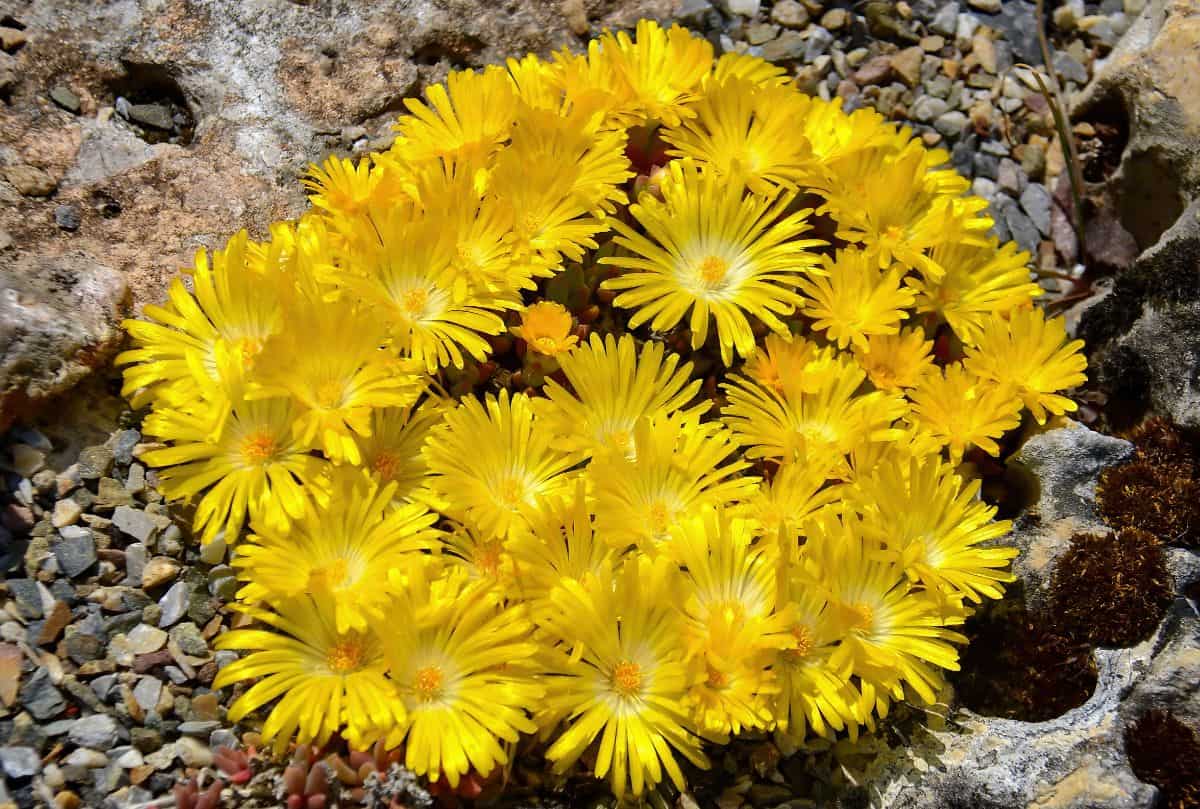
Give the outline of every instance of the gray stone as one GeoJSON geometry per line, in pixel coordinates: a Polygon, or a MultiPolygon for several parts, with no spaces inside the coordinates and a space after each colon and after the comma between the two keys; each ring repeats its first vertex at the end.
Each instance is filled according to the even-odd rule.
{"type": "Polygon", "coordinates": [[[82,220],[82,212],[79,206],[74,203],[65,203],[56,206],[54,216],[57,226],[64,231],[72,232],[76,231],[80,228],[82,220]]]}
{"type": "Polygon", "coordinates": [[[96,749],[108,749],[117,743],[119,727],[114,718],[106,714],[99,713],[76,720],[68,734],[69,740],[76,745],[96,749]]]}
{"type": "Polygon", "coordinates": [[[134,429],[126,429],[117,433],[112,442],[115,463],[122,466],[128,466],[133,460],[132,452],[134,448],[141,440],[141,433],[134,429]]]}
{"type": "Polygon", "coordinates": [[[1031,220],[1021,209],[1018,203],[1010,197],[1003,196],[998,201],[1009,234],[1022,250],[1036,254],[1040,240],[1038,229],[1031,220]]]}
{"type": "Polygon", "coordinates": [[[33,578],[9,579],[5,584],[9,591],[13,596],[22,615],[30,619],[37,619],[43,617],[43,601],[38,588],[38,584],[33,578]]]}
{"type": "Polygon", "coordinates": [[[0,747],[0,765],[7,777],[15,779],[27,778],[36,774],[40,769],[41,764],[38,752],[30,747],[0,747]]]}
{"type": "Polygon", "coordinates": [[[97,480],[110,474],[112,470],[114,459],[113,452],[108,446],[98,445],[84,448],[80,454],[78,463],[79,467],[79,475],[82,480],[97,480]]]}
{"type": "Polygon", "coordinates": [[[124,116],[133,122],[151,127],[155,129],[166,131],[172,131],[175,127],[172,111],[168,106],[159,104],[128,104],[117,108],[124,111],[124,116]]]}
{"type": "Polygon", "coordinates": [[[64,109],[74,114],[78,114],[81,108],[78,96],[67,87],[63,85],[57,85],[50,90],[49,95],[52,101],[64,109]]]}
{"type": "Polygon", "coordinates": [[[938,132],[947,137],[955,137],[961,134],[968,121],[967,117],[964,113],[957,110],[952,110],[939,116],[934,122],[934,127],[938,132]]]}
{"type": "Polygon", "coordinates": [[[789,28],[802,28],[809,23],[809,14],[806,8],[796,0],[779,0],[773,5],[770,16],[772,21],[789,28]]]}
{"type": "Polygon", "coordinates": [[[179,734],[198,737],[206,737],[220,726],[219,722],[212,720],[196,720],[181,723],[178,728],[179,734]]]}
{"type": "Polygon", "coordinates": [[[958,17],[960,10],[958,4],[952,2],[943,5],[930,22],[929,28],[932,32],[948,37],[954,37],[956,33],[958,17]]]}
{"type": "Polygon", "coordinates": [[[76,578],[94,564],[97,560],[95,542],[89,531],[86,535],[64,538],[52,546],[52,550],[58,562],[60,570],[70,578],[76,578]]]}
{"type": "Polygon", "coordinates": [[[1054,57],[1054,67],[1060,78],[1064,81],[1072,81],[1081,85],[1088,81],[1088,73],[1086,67],[1069,54],[1063,51],[1057,51],[1054,57]]]}
{"type": "Polygon", "coordinates": [[[1042,184],[1030,182],[1026,186],[1020,196],[1021,207],[1035,225],[1042,236],[1048,236],[1050,232],[1052,199],[1048,190],[1042,184]]]}
{"type": "Polygon", "coordinates": [[[148,558],[146,546],[138,541],[127,546],[125,550],[126,577],[123,583],[127,585],[140,586],[143,572],[148,558]]]}
{"type": "Polygon", "coordinates": [[[834,40],[833,34],[825,28],[818,26],[811,26],[807,31],[807,39],[804,54],[805,61],[812,62],[827,51],[834,40]]]}
{"type": "Polygon", "coordinates": [[[915,120],[925,123],[931,122],[948,111],[948,104],[942,99],[932,95],[922,95],[915,101],[910,110],[910,114],[915,120]]]}
{"type": "Polygon", "coordinates": [[[760,0],[719,0],[722,6],[729,14],[749,17],[753,17],[759,13],[761,6],[760,0]]]}
{"type": "Polygon", "coordinates": [[[762,58],[772,61],[785,61],[798,59],[804,55],[809,44],[800,33],[793,31],[786,31],[777,38],[766,43],[762,49],[762,58]]]}
{"type": "Polygon", "coordinates": [[[157,532],[158,527],[153,519],[143,511],[122,504],[113,511],[112,522],[115,527],[142,543],[148,543],[157,532]]]}
{"type": "Polygon", "coordinates": [[[20,690],[20,702],[36,720],[50,720],[60,714],[66,707],[66,703],[61,693],[51,681],[49,673],[46,669],[42,668],[36,671],[25,681],[20,690]]]}
{"type": "Polygon", "coordinates": [[[156,707],[163,692],[163,683],[155,677],[149,676],[143,676],[133,688],[133,695],[135,700],[142,709],[148,711],[152,710],[156,707]]]}
{"type": "Polygon", "coordinates": [[[160,628],[171,627],[182,619],[187,610],[190,597],[190,589],[186,581],[176,581],[161,598],[158,603],[162,610],[162,614],[158,624],[160,628]]]}
{"type": "Polygon", "coordinates": [[[209,653],[209,648],[198,627],[193,622],[186,622],[171,629],[170,634],[170,640],[174,642],[183,653],[193,657],[206,657],[209,653]]]}
{"type": "Polygon", "coordinates": [[[139,624],[129,631],[126,636],[126,640],[132,653],[136,655],[148,654],[159,650],[165,645],[168,639],[168,634],[161,629],[144,624],[139,624]]]}

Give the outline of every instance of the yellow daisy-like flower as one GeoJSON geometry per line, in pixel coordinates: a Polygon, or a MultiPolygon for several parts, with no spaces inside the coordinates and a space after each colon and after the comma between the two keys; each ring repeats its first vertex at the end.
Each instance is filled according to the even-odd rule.
{"type": "Polygon", "coordinates": [[[852,343],[858,350],[866,350],[868,336],[898,334],[900,322],[910,316],[906,309],[912,306],[915,295],[909,287],[903,284],[904,268],[897,265],[881,270],[874,255],[852,248],[838,250],[836,258],[822,257],[825,272],[818,276],[802,279],[799,284],[807,297],[804,307],[805,314],[814,319],[813,328],[824,332],[841,349],[852,343]]]}
{"type": "Polygon", "coordinates": [[[283,754],[293,737],[298,745],[323,744],[335,733],[341,733],[359,750],[370,746],[378,737],[406,721],[405,707],[386,675],[379,639],[373,632],[338,632],[331,601],[303,596],[273,604],[273,611],[243,606],[238,609],[276,630],[240,629],[223,633],[214,641],[217,649],[251,652],[246,656],[222,667],[212,685],[217,690],[248,679],[259,680],[235,701],[229,711],[229,721],[236,722],[267,703],[278,698],[260,732],[264,741],[272,742],[276,755],[283,754]]]}
{"type": "MultiPolygon", "coordinates": [[[[707,82],[720,83],[733,78],[746,80],[757,86],[777,86],[787,84],[790,80],[786,69],[761,58],[744,53],[726,52],[717,58],[707,82]]],[[[706,91],[712,84],[705,84],[706,91]]]]}
{"type": "Polygon", "coordinates": [[[514,91],[507,71],[502,67],[490,66],[481,71],[451,71],[444,84],[432,84],[425,90],[426,102],[405,97],[405,105],[411,114],[400,118],[395,128],[400,135],[391,150],[406,161],[415,162],[444,158],[471,158],[488,155],[500,146],[508,137],[514,121],[514,91]]]}
{"type": "Polygon", "coordinates": [[[599,737],[594,773],[599,779],[607,776],[618,798],[629,792],[636,796],[667,778],[681,790],[685,780],[674,755],[680,754],[700,768],[709,767],[695,727],[683,704],[689,684],[678,637],[682,629],[682,614],[674,603],[679,585],[677,568],[666,557],[653,561],[638,555],[627,560],[618,574],[601,575],[585,583],[566,580],[550,594],[554,608],[539,618],[539,625],[561,645],[548,659],[547,693],[540,721],[545,725],[565,724],[545,754],[559,773],[567,771],[599,737]]]}
{"type": "Polygon", "coordinates": [[[803,527],[812,516],[824,508],[838,503],[845,495],[844,489],[830,479],[836,471],[815,461],[786,463],[780,466],[770,483],[763,482],[747,502],[745,511],[749,517],[755,520],[765,537],[778,537],[782,529],[784,536],[794,539],[800,535],[803,527]]]}
{"type": "Polygon", "coordinates": [[[633,40],[626,32],[606,32],[589,46],[589,61],[603,65],[620,79],[625,102],[616,114],[630,124],[660,122],[669,126],[678,125],[680,119],[691,116],[690,102],[696,100],[700,82],[711,70],[713,62],[713,48],[709,42],[696,36],[677,24],[666,30],[654,22],[643,19],[638,22],[633,40]]]}
{"type": "Polygon", "coordinates": [[[309,454],[307,444],[297,439],[292,429],[299,411],[287,397],[267,400],[242,402],[235,407],[215,441],[210,435],[211,416],[186,410],[158,409],[146,417],[143,428],[145,434],[171,442],[171,446],[146,452],[141,458],[151,466],[168,468],[158,470],[160,492],[169,499],[189,499],[202,493],[196,508],[193,526],[206,544],[223,531],[226,543],[234,544],[249,513],[276,529],[284,530],[290,521],[302,517],[309,498],[319,490],[319,481],[328,467],[327,461],[309,454]]]}
{"type": "Polygon", "coordinates": [[[915,387],[922,376],[933,364],[932,347],[934,342],[925,340],[923,328],[917,327],[889,335],[873,335],[867,339],[865,349],[856,350],[856,357],[873,385],[882,390],[895,390],[915,387]]]}
{"type": "Polygon", "coordinates": [[[1003,584],[1015,579],[1005,568],[1017,552],[1015,548],[992,547],[990,542],[1006,535],[1011,530],[1011,521],[995,521],[996,508],[979,501],[980,480],[965,482],[950,468],[934,457],[922,463],[914,459],[905,466],[896,462],[879,466],[870,477],[860,482],[859,488],[867,516],[863,526],[899,563],[909,578],[932,591],[941,591],[981,603],[984,597],[996,599],[1003,597],[1003,584]]]}
{"type": "Polygon", "coordinates": [[[407,714],[407,724],[391,733],[385,741],[390,748],[404,743],[406,767],[432,781],[443,777],[455,788],[463,775],[472,770],[484,777],[509,760],[504,744],[516,743],[522,734],[537,730],[525,710],[541,701],[544,689],[533,675],[532,660],[538,647],[528,640],[533,628],[522,605],[501,607],[488,581],[470,580],[464,567],[444,566],[434,557],[401,571],[393,569],[389,579],[394,593],[392,612],[380,620],[376,628],[382,644],[389,677],[407,714]]]}
{"type": "Polygon", "coordinates": [[[438,548],[440,532],[432,528],[438,517],[423,506],[409,504],[391,508],[395,485],[378,486],[359,470],[343,467],[334,473],[327,502],[309,508],[283,532],[265,525],[254,525],[255,533],[242,545],[232,563],[246,583],[237,595],[247,603],[269,602],[308,594],[332,600],[337,631],[365,630],[368,618],[379,614],[388,600],[380,585],[391,568],[406,566],[418,552],[438,548]]]}
{"type": "Polygon", "coordinates": [[[985,322],[976,345],[967,347],[964,366],[979,378],[1014,390],[1039,424],[1045,424],[1049,414],[1059,415],[1077,410],[1076,402],[1056,392],[1081,385],[1086,381],[1087,360],[1082,351],[1084,344],[1082,340],[1069,341],[1062,318],[1047,319],[1039,307],[1014,310],[1007,319],[997,317],[985,322]]]}
{"type": "Polygon", "coordinates": [[[670,175],[662,184],[663,201],[645,193],[630,209],[647,236],[618,221],[613,223],[619,234],[614,240],[633,254],[606,257],[600,261],[629,270],[603,283],[603,288],[621,291],[613,304],[636,310],[630,320],[630,329],[648,322],[654,331],[665,331],[677,325],[690,310],[691,347],[699,349],[707,338],[711,319],[715,322],[723,362],[731,365],[734,349],[742,357],[753,355],[755,342],[748,315],[754,316],[778,334],[789,331],[779,317],[793,313],[801,301],[794,288],[804,276],[820,273],[815,256],[806,249],[822,242],[798,238],[808,230],[806,209],[787,214],[792,195],[747,195],[739,184],[730,182],[686,159],[669,163],[670,175]]]}
{"type": "Polygon", "coordinates": [[[1021,402],[1012,388],[981,380],[959,363],[936,370],[930,370],[909,394],[915,423],[950,450],[951,459],[957,462],[968,447],[977,446],[995,458],[1001,450],[995,440],[1020,423],[1021,402]]]}
{"type": "Polygon", "coordinates": [[[729,505],[745,498],[756,490],[757,478],[739,476],[749,465],[745,461],[731,459],[736,446],[727,430],[717,422],[701,424],[691,417],[676,413],[671,416],[663,415],[644,420],[635,427],[633,458],[612,452],[595,458],[586,470],[595,490],[597,530],[617,549],[634,543],[644,552],[653,553],[668,542],[672,530],[685,518],[701,508],[729,505]]]}
{"type": "Polygon", "coordinates": [[[361,463],[361,453],[354,437],[370,435],[372,409],[410,406],[421,394],[427,382],[409,365],[398,361],[382,347],[385,334],[377,319],[367,315],[363,308],[343,301],[303,301],[287,312],[288,328],[268,341],[256,366],[258,383],[248,394],[255,398],[288,395],[305,407],[293,425],[298,439],[310,448],[320,448],[332,462],[361,463]]]}
{"type": "Polygon", "coordinates": [[[1020,250],[1015,243],[1009,242],[1001,246],[993,236],[986,245],[947,243],[936,245],[931,252],[931,261],[942,269],[942,275],[935,281],[920,276],[912,282],[917,293],[916,306],[918,312],[929,312],[943,318],[965,344],[975,344],[985,325],[997,315],[1027,306],[1034,298],[1043,294],[1041,287],[1034,281],[1028,268],[1029,254],[1020,250]]]}
{"type": "Polygon", "coordinates": [[[451,514],[483,535],[503,539],[519,528],[527,527],[521,510],[538,505],[540,498],[568,491],[573,484],[569,472],[581,459],[580,454],[557,450],[554,433],[536,425],[528,396],[502,390],[499,398],[489,395],[484,402],[469,398],[446,414],[444,424],[435,429],[427,440],[424,451],[430,474],[428,482],[430,488],[451,514]]]}
{"type": "Polygon", "coordinates": [[[779,393],[783,392],[784,380],[797,389],[812,392],[819,389],[828,374],[836,373],[843,367],[834,348],[819,346],[815,343],[802,337],[791,335],[786,336],[773,333],[767,336],[763,344],[746,362],[742,369],[744,374],[759,385],[779,393]]]}
{"type": "Polygon", "coordinates": [[[692,108],[695,114],[677,128],[665,130],[661,137],[675,148],[668,151],[671,156],[693,158],[729,182],[744,185],[755,193],[771,195],[778,187],[794,188],[810,171],[811,150],[806,139],[795,134],[796,122],[805,118],[810,99],[791,85],[760,85],[750,78],[729,77],[722,81],[709,83],[702,98],[692,108]]]}
{"type": "Polygon", "coordinates": [[[432,429],[442,421],[447,405],[441,400],[427,398],[417,405],[403,408],[383,408],[373,411],[370,436],[357,438],[362,460],[362,467],[370,472],[380,485],[395,484],[393,496],[397,501],[417,501],[423,488],[428,470],[422,451],[424,444],[432,429]]]}
{"type": "MultiPolygon", "coordinates": [[[[271,266],[255,261],[258,255],[244,230],[239,232],[209,258],[203,250],[197,251],[191,277],[194,291],[190,291],[181,279],[175,278],[169,287],[167,306],[147,306],[143,314],[149,320],[126,320],[122,324],[137,346],[116,356],[116,365],[127,365],[122,392],[138,408],[157,396],[176,406],[193,404],[200,397],[227,402],[240,397],[244,374],[253,368],[264,343],[283,326],[277,290],[282,280],[271,272],[271,266]]],[[[219,430],[221,412],[210,430],[219,430]]]]}
{"type": "Polygon", "coordinates": [[[524,340],[534,352],[548,356],[557,356],[571,350],[578,344],[578,337],[572,334],[573,320],[570,313],[560,304],[548,301],[542,301],[527,307],[523,312],[520,326],[512,328],[514,334],[524,340]]]}
{"type": "Polygon", "coordinates": [[[383,171],[372,167],[368,158],[360,159],[357,164],[348,159],[329,156],[320,167],[310,164],[308,175],[303,181],[303,185],[309,192],[309,200],[315,206],[327,212],[333,217],[354,217],[368,210],[379,198],[380,185],[383,178],[383,171]]]}
{"type": "MultiPolygon", "coordinates": [[[[671,414],[686,407],[697,396],[701,382],[691,379],[692,363],[679,363],[680,355],[667,352],[661,343],[647,342],[639,350],[632,335],[624,335],[618,340],[610,334],[604,338],[592,333],[587,343],[559,358],[561,369],[570,384],[570,391],[552,379],[547,382],[544,398],[535,399],[532,404],[543,428],[553,433],[563,448],[592,455],[613,451],[628,455],[633,451],[633,429],[642,418],[660,413],[671,414]]],[[[685,412],[698,416],[707,409],[707,405],[696,405],[685,412]]]]}

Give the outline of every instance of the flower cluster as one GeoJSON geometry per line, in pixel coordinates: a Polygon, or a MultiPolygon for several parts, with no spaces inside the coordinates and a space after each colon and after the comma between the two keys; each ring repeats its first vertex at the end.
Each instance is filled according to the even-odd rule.
{"type": "Polygon", "coordinates": [[[1061,392],[1082,382],[1085,361],[1061,322],[1038,310],[1026,255],[992,237],[984,206],[936,152],[877,114],[805,96],[770,63],[713,49],[681,28],[640,23],[634,36],[604,33],[586,51],[451,74],[400,117],[394,146],[356,161],[332,157],[306,179],[313,208],[258,242],[240,233],[172,285],[167,302],[126,325],[136,345],[120,357],[133,403],[152,405],[143,430],[163,443],[145,454],[165,496],[194,503],[197,534],[229,544],[242,583],[238,606],[260,626],[225,633],[219,646],[249,653],[220,671],[216,687],[255,679],[230,710],[234,721],[270,704],[261,732],[279,748],[345,736],[355,747],[397,746],[415,772],[450,783],[506,765],[518,740],[536,735],[559,773],[585,758],[618,794],[640,794],[666,779],[683,786],[683,761],[706,767],[705,747],[751,729],[789,735],[859,733],[901,699],[935,700],[965,638],[955,630],[978,602],[1001,596],[1013,550],[996,544],[1009,528],[981,498],[970,460],[993,454],[1026,413],[1039,424],[1075,408],[1061,392]]]}

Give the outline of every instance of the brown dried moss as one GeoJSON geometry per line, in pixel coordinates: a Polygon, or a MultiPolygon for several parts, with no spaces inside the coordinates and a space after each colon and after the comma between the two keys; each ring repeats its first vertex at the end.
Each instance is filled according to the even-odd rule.
{"type": "Polygon", "coordinates": [[[1194,470],[1197,459],[1196,448],[1191,438],[1186,436],[1166,419],[1159,417],[1154,417],[1147,420],[1122,437],[1134,443],[1136,450],[1136,459],[1159,466],[1186,466],[1190,473],[1194,470]]]}
{"type": "Polygon", "coordinates": [[[1045,627],[1020,604],[1002,603],[971,618],[966,628],[971,641],[961,656],[961,671],[952,679],[958,696],[965,706],[983,715],[1030,721],[1046,721],[1084,703],[1094,691],[1098,678],[1090,646],[1045,627]]]}
{"type": "Polygon", "coordinates": [[[1159,806],[1165,809],[1193,809],[1200,806],[1200,736],[1177,719],[1164,711],[1150,711],[1126,731],[1126,750],[1133,772],[1141,781],[1157,786],[1161,792],[1159,806]]]}
{"type": "Polygon", "coordinates": [[[1101,475],[1097,491],[1097,501],[1103,518],[1115,528],[1137,528],[1151,533],[1166,543],[1195,547],[1200,546],[1200,484],[1191,477],[1192,469],[1184,464],[1160,465],[1144,461],[1106,469],[1101,475]]]}
{"type": "Polygon", "coordinates": [[[1117,533],[1101,536],[1082,534],[1072,537],[1071,547],[1057,563],[1052,581],[1051,610],[1056,629],[1082,642],[1111,647],[1131,646],[1149,637],[1157,627],[1173,598],[1173,589],[1161,544],[1152,534],[1130,527],[1117,533]]]}

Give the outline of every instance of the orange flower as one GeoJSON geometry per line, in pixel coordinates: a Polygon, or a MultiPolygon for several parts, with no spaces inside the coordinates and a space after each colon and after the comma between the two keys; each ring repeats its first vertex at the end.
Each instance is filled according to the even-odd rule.
{"type": "Polygon", "coordinates": [[[578,342],[578,338],[571,333],[573,322],[571,315],[561,304],[547,301],[541,301],[530,306],[523,312],[521,325],[512,330],[515,335],[525,340],[533,351],[549,356],[554,356],[571,350],[578,342]]]}

